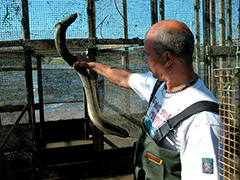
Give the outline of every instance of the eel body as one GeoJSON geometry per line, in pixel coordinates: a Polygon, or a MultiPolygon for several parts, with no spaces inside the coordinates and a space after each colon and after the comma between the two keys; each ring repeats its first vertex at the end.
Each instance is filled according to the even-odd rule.
{"type": "MultiPolygon", "coordinates": [[[[106,120],[101,111],[98,103],[96,91],[93,81],[90,76],[85,67],[78,67],[74,70],[76,70],[80,77],[83,83],[84,88],[87,102],[87,108],[90,119],[97,128],[105,132],[122,137],[128,137],[129,135],[127,131],[113,124],[106,120]]],[[[55,45],[58,52],[63,59],[71,66],[73,66],[74,62],[76,62],[77,58],[69,52],[69,51],[66,44],[66,31],[69,25],[73,23],[77,17],[77,13],[74,13],[55,25],[56,30],[55,37],[55,45]]]]}

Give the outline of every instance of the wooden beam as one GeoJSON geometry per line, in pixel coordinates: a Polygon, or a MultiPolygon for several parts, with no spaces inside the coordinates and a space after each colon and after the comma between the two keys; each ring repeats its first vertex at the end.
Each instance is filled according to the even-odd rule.
{"type": "MultiPolygon", "coordinates": [[[[84,50],[95,47],[97,45],[135,45],[141,46],[144,44],[143,39],[136,38],[130,39],[121,39],[123,38],[117,39],[104,39],[90,38],[86,38],[84,39],[67,39],[66,42],[69,49],[75,49],[84,50]]],[[[27,39],[23,40],[22,39],[18,41],[0,41],[0,48],[0,53],[3,52],[11,51],[20,52],[24,50],[56,50],[55,45],[54,39],[34,40],[27,39]],[[16,48],[11,48],[14,47],[16,48]]]]}
{"type": "MultiPolygon", "coordinates": [[[[55,47],[55,43],[53,39],[39,40],[34,40],[24,39],[26,40],[12,41],[1,41],[0,44],[0,51],[1,59],[16,58],[24,58],[25,56],[25,52],[27,51],[31,52],[31,56],[36,56],[40,55],[46,57],[58,57],[59,55],[55,47]]],[[[98,45],[99,49],[109,49],[109,46],[111,46],[110,49],[116,48],[120,48],[138,46],[143,46],[144,42],[143,43],[143,39],[136,38],[130,39],[103,39],[91,38],[87,38],[85,39],[67,39],[66,42],[70,52],[74,54],[76,54],[87,50],[95,47],[98,45]]]]}
{"type": "Polygon", "coordinates": [[[232,46],[228,47],[230,46],[206,46],[206,55],[209,56],[213,57],[214,56],[236,56],[236,52],[237,48],[232,46]]]}
{"type": "Polygon", "coordinates": [[[16,41],[0,41],[0,48],[7,47],[12,47],[21,46],[21,42],[18,40],[14,40],[16,41]]]}
{"type": "Polygon", "coordinates": [[[102,49],[104,50],[99,50],[97,51],[97,55],[117,55],[126,56],[129,54],[127,52],[120,50],[116,50],[106,49],[102,49]]]}
{"type": "MultiPolygon", "coordinates": [[[[45,39],[47,40],[23,40],[22,39],[21,44],[25,50],[56,50],[55,43],[53,39],[49,40],[45,39]]],[[[69,49],[73,49],[86,50],[84,49],[95,47],[96,43],[94,39],[68,39],[67,38],[66,43],[69,49]]]]}

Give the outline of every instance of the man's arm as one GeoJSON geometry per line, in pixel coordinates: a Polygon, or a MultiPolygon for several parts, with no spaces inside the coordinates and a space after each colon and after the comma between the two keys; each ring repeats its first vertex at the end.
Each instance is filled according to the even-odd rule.
{"type": "Polygon", "coordinates": [[[75,68],[78,66],[84,67],[93,71],[94,71],[99,74],[106,78],[107,80],[116,85],[122,87],[129,89],[131,89],[131,87],[129,84],[129,79],[132,73],[130,73],[130,72],[120,68],[117,68],[103,64],[96,62],[94,62],[79,54],[77,56],[76,54],[77,60],[73,65],[73,68],[75,68]]]}

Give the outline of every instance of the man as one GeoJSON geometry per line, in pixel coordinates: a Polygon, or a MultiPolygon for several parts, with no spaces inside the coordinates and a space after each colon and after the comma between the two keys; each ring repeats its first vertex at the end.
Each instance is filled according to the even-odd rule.
{"type": "Polygon", "coordinates": [[[145,37],[144,44],[145,55],[144,62],[148,65],[151,72],[142,74],[132,73],[122,69],[112,67],[92,61],[78,54],[78,60],[72,67],[81,66],[94,71],[105,77],[111,82],[121,87],[132,89],[139,94],[142,99],[149,101],[152,91],[157,80],[164,81],[158,89],[152,100],[145,118],[142,124],[144,130],[137,143],[135,157],[135,179],[173,179],[194,180],[199,179],[203,180],[212,179],[210,180],[218,179],[218,169],[217,165],[218,159],[218,122],[219,118],[218,113],[207,111],[200,112],[193,115],[181,122],[157,145],[153,140],[157,129],[163,125],[171,118],[178,114],[188,107],[196,102],[204,101],[218,102],[213,95],[204,85],[203,81],[194,73],[192,62],[194,46],[194,38],[190,30],[184,23],[173,20],[166,20],[155,24],[150,28],[145,37]]]}

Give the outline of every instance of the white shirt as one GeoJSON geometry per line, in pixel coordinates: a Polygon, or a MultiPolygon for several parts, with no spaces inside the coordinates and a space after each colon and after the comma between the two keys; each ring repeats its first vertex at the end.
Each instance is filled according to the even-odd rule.
{"type": "MultiPolygon", "coordinates": [[[[197,113],[180,123],[174,130],[169,133],[163,141],[162,147],[180,152],[181,163],[182,167],[182,180],[189,180],[195,179],[213,180],[218,179],[218,139],[219,115],[213,112],[203,111],[204,112],[197,113]],[[209,165],[211,169],[208,169],[209,165]]],[[[193,86],[175,94],[168,94],[163,90],[165,83],[162,84],[156,93],[146,115],[145,124],[151,136],[154,136],[156,128],[160,127],[164,122],[178,114],[192,104],[199,101],[205,100],[217,102],[216,98],[214,96],[204,85],[202,80],[199,79],[193,86]]],[[[131,75],[129,82],[133,90],[144,100],[150,101],[149,99],[156,81],[152,76],[151,72],[143,74],[135,73],[131,75]]]]}

